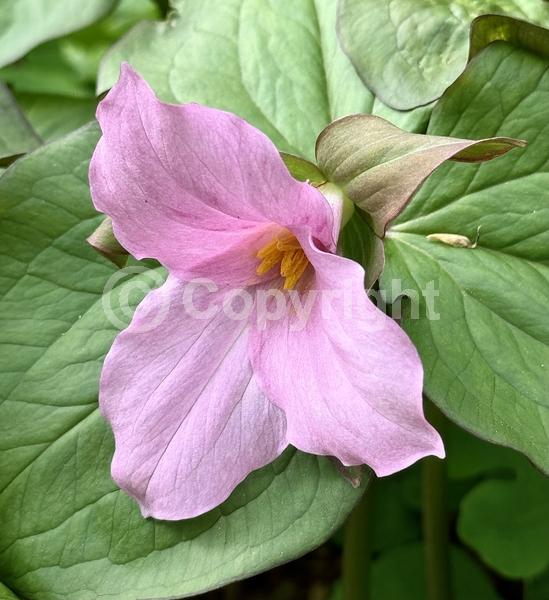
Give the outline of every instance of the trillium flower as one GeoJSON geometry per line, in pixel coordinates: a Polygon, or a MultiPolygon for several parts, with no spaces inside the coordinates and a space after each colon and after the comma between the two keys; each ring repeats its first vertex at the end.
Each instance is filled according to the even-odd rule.
{"type": "Polygon", "coordinates": [[[172,105],[158,101],[146,83],[126,64],[116,85],[100,104],[97,115],[103,134],[91,162],[90,179],[94,205],[111,218],[117,239],[135,258],[155,257],[170,272],[164,285],[145,296],[128,328],[119,334],[105,360],[100,385],[100,408],[114,431],[116,447],[111,472],[118,485],[137,500],[144,515],[173,520],[193,517],[218,506],[249,473],[273,461],[289,444],[308,453],[337,457],[345,466],[368,464],[380,477],[395,473],[427,455],[444,456],[441,438],[424,418],[422,407],[422,366],[414,346],[397,324],[375,307],[365,292],[363,267],[335,253],[342,208],[341,203],[291,176],[275,147],[265,135],[235,115],[196,104],[172,105]],[[239,293],[253,307],[244,317],[223,309],[239,293]],[[160,307],[165,307],[163,319],[150,328],[160,307]],[[289,300],[281,314],[275,314],[280,298],[289,300]]]}

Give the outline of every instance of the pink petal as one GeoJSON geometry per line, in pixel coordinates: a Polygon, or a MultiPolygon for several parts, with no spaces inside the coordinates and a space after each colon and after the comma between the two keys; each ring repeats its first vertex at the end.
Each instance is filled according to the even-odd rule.
{"type": "MultiPolygon", "coordinates": [[[[162,287],[150,293],[138,308],[129,328],[118,336],[105,361],[100,388],[100,408],[114,430],[116,446],[111,473],[118,485],[138,501],[145,516],[174,520],[194,517],[219,505],[250,472],[274,460],[286,448],[285,419],[282,411],[268,401],[259,389],[248,359],[248,326],[244,320],[228,320],[222,311],[203,319],[193,317],[182,303],[184,284],[171,276],[162,287]]],[[[220,301],[220,293],[210,293],[201,286],[193,295],[194,305],[201,309],[220,301]]]]}
{"type": "Polygon", "coordinates": [[[314,454],[335,456],[345,465],[369,464],[379,476],[388,475],[405,468],[426,455],[445,456],[440,436],[424,418],[422,407],[422,365],[413,344],[396,323],[375,307],[364,292],[364,270],[352,261],[318,250],[307,235],[297,234],[315,270],[313,288],[318,292],[308,319],[300,323],[294,313],[282,320],[267,321],[265,328],[256,327],[251,338],[251,354],[253,366],[262,388],[271,400],[286,412],[288,442],[300,449],[314,454]],[[331,302],[332,310],[322,309],[322,299],[327,297],[326,292],[335,294],[331,302]]]}
{"type": "Polygon", "coordinates": [[[127,65],[123,65],[119,81],[99,106],[97,114],[103,134],[93,156],[90,168],[90,181],[93,200],[96,208],[112,217],[114,231],[121,244],[137,258],[154,257],[180,278],[209,277],[222,284],[244,285],[255,281],[256,251],[273,236],[272,224],[286,227],[298,224],[310,226],[314,236],[330,249],[334,247],[332,228],[333,219],[330,206],[315,188],[292,178],[274,146],[265,135],[235,115],[196,104],[172,105],[160,102],[145,81],[127,65]]]}

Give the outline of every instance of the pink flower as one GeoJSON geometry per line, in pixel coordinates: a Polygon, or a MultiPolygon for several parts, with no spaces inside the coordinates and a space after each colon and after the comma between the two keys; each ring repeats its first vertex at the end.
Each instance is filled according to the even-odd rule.
{"type": "Polygon", "coordinates": [[[335,254],[341,206],[329,202],[315,187],[292,179],[270,139],[237,116],[195,104],[178,106],[161,103],[142,79],[126,65],[117,84],[99,106],[98,117],[103,134],[92,159],[89,176],[95,208],[111,217],[118,241],[137,258],[154,257],[170,271],[166,283],[142,300],[129,327],[118,335],[106,359],[100,383],[100,405],[114,432],[116,445],[111,472],[117,484],[138,501],[143,514],[165,519],[191,518],[218,506],[250,472],[272,462],[289,444],[309,453],[335,456],[345,465],[369,464],[380,476],[391,474],[430,454],[444,456],[441,438],[422,416],[422,368],[417,352],[403,331],[370,302],[363,288],[364,272],[360,265],[335,254]],[[254,306],[245,318],[236,318],[221,306],[241,287],[254,306]],[[282,316],[275,319],[271,311],[281,297],[288,301],[282,316]],[[300,319],[299,302],[304,303],[313,296],[307,319],[300,319]],[[149,327],[161,306],[166,307],[164,317],[154,328],[149,327]],[[190,294],[188,282],[200,277],[211,282],[194,284],[190,294]]]}

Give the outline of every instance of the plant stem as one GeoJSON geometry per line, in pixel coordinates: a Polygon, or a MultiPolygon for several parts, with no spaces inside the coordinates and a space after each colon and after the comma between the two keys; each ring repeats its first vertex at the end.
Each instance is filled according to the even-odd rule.
{"type": "Polygon", "coordinates": [[[375,477],[372,472],[370,481],[366,491],[362,498],[354,509],[347,521],[345,529],[342,563],[342,576],[343,600],[370,600],[370,566],[372,550],[373,514],[375,477]]]}
{"type": "MultiPolygon", "coordinates": [[[[422,464],[422,497],[424,546],[425,554],[428,600],[452,600],[449,546],[449,527],[447,505],[447,482],[446,461],[433,457],[427,457],[422,464]]],[[[425,412],[432,425],[443,435],[445,426],[445,418],[435,406],[426,399],[425,412]]]]}
{"type": "Polygon", "coordinates": [[[162,18],[166,17],[170,10],[170,1],[168,0],[155,0],[156,3],[159,9],[162,18]]]}

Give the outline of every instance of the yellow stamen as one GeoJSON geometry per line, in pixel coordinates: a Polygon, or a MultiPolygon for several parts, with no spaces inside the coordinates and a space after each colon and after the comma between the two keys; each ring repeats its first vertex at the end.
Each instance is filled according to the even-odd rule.
{"type": "Polygon", "coordinates": [[[275,247],[275,250],[266,256],[259,265],[256,270],[257,275],[263,275],[270,271],[274,267],[281,261],[283,257],[283,253],[278,251],[275,247]]]}
{"type": "Polygon", "coordinates": [[[260,259],[264,259],[268,257],[274,251],[278,249],[277,247],[279,242],[280,241],[276,238],[275,238],[268,244],[258,251],[257,255],[256,256],[260,259]]]}
{"type": "Polygon", "coordinates": [[[290,251],[285,252],[280,265],[280,272],[281,276],[285,277],[291,274],[293,270],[293,265],[295,261],[298,257],[301,252],[300,250],[296,250],[290,251]]]}
{"type": "Polygon", "coordinates": [[[297,250],[301,250],[301,247],[297,239],[293,236],[288,236],[277,241],[277,246],[278,250],[285,251],[297,250]]]}
{"type": "Polygon", "coordinates": [[[309,264],[309,262],[297,239],[293,235],[288,233],[272,240],[266,245],[258,251],[256,255],[261,261],[256,270],[257,275],[263,275],[267,273],[277,265],[280,264],[280,273],[284,280],[284,289],[288,290],[294,288],[303,275],[309,264]]]}
{"type": "Polygon", "coordinates": [[[304,273],[309,263],[309,262],[303,250],[301,250],[296,253],[298,255],[292,262],[291,272],[286,275],[285,274],[284,289],[293,289],[300,279],[304,273]]]}

